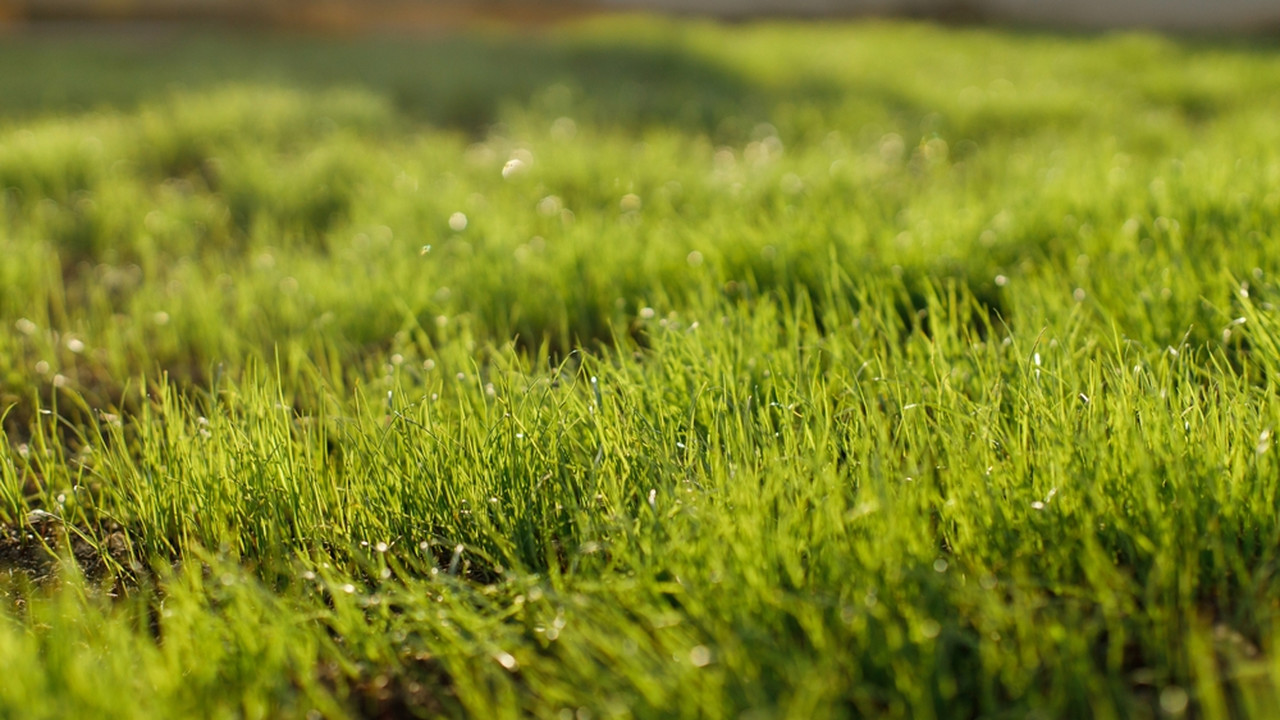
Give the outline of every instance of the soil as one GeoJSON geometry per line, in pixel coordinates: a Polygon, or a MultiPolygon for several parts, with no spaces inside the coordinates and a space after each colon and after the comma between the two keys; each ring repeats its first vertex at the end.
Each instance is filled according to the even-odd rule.
{"type": "Polygon", "coordinates": [[[46,512],[36,511],[28,515],[23,525],[0,525],[0,576],[24,575],[33,582],[44,583],[56,578],[66,562],[72,562],[87,579],[98,581],[109,575],[112,568],[128,567],[129,555],[123,534],[117,531],[107,535],[100,548],[84,539],[84,535],[66,524],[57,516],[46,512]]]}

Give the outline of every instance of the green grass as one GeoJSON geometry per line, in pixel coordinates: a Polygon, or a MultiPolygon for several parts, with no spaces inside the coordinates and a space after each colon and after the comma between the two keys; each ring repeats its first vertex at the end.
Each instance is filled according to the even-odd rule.
{"type": "Polygon", "coordinates": [[[45,717],[780,717],[1269,717],[1280,708],[1280,463],[1273,445],[1280,425],[1280,48],[1272,42],[1040,34],[911,24],[718,26],[629,18],[530,34],[491,29],[443,38],[45,32],[4,38],[0,84],[0,398],[7,441],[0,446],[0,716],[45,717]]]}

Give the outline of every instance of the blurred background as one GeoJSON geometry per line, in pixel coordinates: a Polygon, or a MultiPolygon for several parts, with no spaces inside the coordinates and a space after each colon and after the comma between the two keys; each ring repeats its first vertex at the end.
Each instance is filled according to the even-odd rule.
{"type": "Polygon", "coordinates": [[[11,26],[43,21],[144,20],[216,20],[222,22],[333,29],[445,27],[491,20],[519,23],[553,22],[577,15],[620,10],[646,10],[739,19],[761,16],[834,17],[872,15],[921,17],[1090,29],[1141,27],[1174,31],[1271,33],[1280,30],[1280,0],[0,0],[0,23],[11,26]]]}

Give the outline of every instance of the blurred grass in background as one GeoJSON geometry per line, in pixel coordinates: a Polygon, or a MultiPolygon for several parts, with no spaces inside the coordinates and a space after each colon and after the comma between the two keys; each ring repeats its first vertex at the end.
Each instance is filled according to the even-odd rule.
{"type": "Polygon", "coordinates": [[[450,35],[323,38],[128,26],[115,34],[64,28],[6,37],[0,58],[0,138],[0,393],[8,442],[0,450],[0,563],[10,571],[0,638],[2,715],[358,715],[828,717],[1265,715],[1276,706],[1276,404],[1275,229],[1280,226],[1280,65],[1274,43],[944,29],[926,24],[723,25],[634,19],[590,21],[532,33],[494,28],[450,35]],[[48,564],[49,551],[77,557],[90,580],[48,564]]]}
{"type": "Polygon", "coordinates": [[[358,2],[347,0],[0,0],[0,28],[9,25],[19,27],[52,23],[208,23],[244,27],[266,27],[348,32],[375,29],[445,30],[485,23],[498,23],[513,26],[544,25],[601,11],[605,7],[597,0],[365,0],[358,2]]]}

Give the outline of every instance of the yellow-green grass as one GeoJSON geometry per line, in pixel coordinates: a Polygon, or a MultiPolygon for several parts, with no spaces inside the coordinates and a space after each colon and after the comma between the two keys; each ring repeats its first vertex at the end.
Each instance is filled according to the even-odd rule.
{"type": "Polygon", "coordinates": [[[1,715],[30,717],[471,715],[477,717],[1267,717],[1280,702],[1277,464],[1280,235],[1280,48],[1273,43],[1031,33],[907,24],[720,26],[629,18],[528,33],[328,38],[135,29],[124,35],[63,30],[4,38],[0,62],[0,391],[7,442],[0,446],[1,715]]]}

